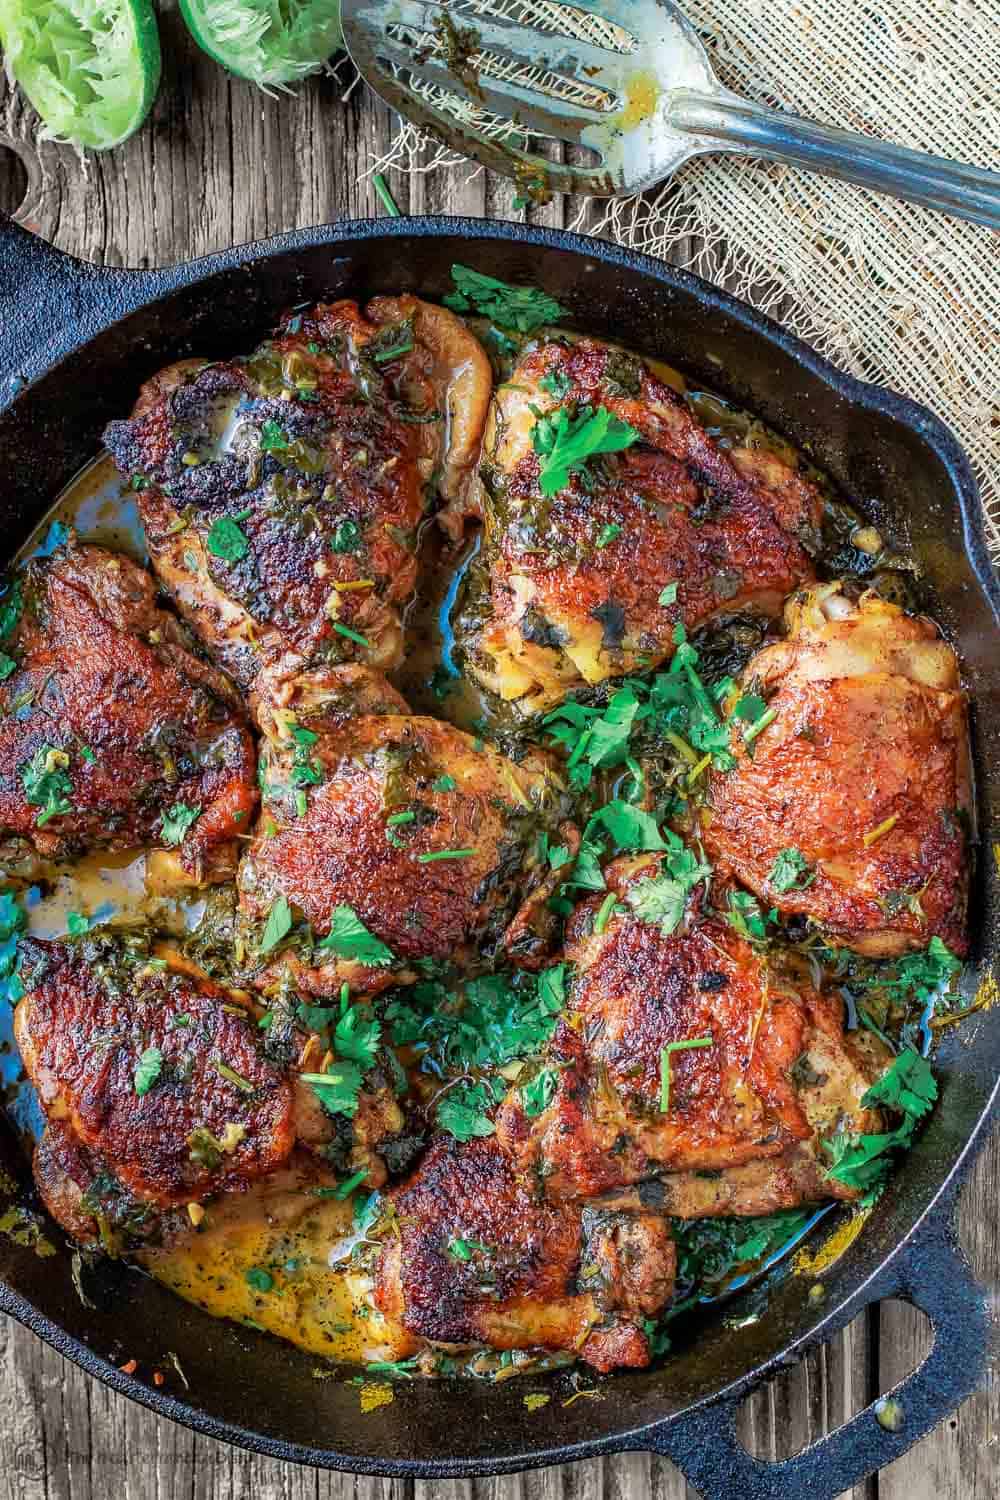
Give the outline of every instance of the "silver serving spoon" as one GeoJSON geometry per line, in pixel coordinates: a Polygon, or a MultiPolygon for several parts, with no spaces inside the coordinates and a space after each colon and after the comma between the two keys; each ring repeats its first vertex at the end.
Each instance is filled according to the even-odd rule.
{"type": "Polygon", "coordinates": [[[490,169],[517,178],[528,196],[550,190],[609,197],[640,192],[668,178],[693,156],[721,150],[795,164],[1000,229],[1000,174],[934,157],[750,103],[720,86],[696,31],[671,0],[456,0],[448,6],[429,0],[342,0],[343,32],[352,58],[367,83],[400,113],[490,169]],[[588,165],[554,164],[536,151],[539,140],[554,140],[589,151],[588,165]]]}

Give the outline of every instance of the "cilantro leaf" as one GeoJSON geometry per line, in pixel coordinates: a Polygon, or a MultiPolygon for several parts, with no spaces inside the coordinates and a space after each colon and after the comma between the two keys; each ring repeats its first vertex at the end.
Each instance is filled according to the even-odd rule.
{"type": "Polygon", "coordinates": [[[596,547],[602,550],[621,535],[623,528],[620,524],[614,523],[608,523],[602,527],[596,539],[596,547]]]}
{"type": "Polygon", "coordinates": [[[263,955],[273,950],[292,928],[293,922],[291,909],[286,898],[282,895],[277,898],[270,908],[258,948],[258,952],[263,955]]]}
{"type": "Polygon", "coordinates": [[[779,852],[767,877],[768,883],[777,893],[785,893],[791,890],[805,890],[816,878],[815,868],[808,863],[801,851],[794,847],[788,847],[779,852]]]}
{"type": "Polygon", "coordinates": [[[21,583],[20,579],[16,579],[5,592],[0,602],[0,639],[4,639],[12,633],[21,615],[23,601],[21,583]]]}
{"type": "Polygon", "coordinates": [[[339,958],[352,959],[369,967],[389,967],[394,961],[394,955],[388,946],[369,931],[350,905],[339,905],[333,910],[329,932],[316,946],[322,950],[332,950],[339,958]]]}
{"type": "Polygon", "coordinates": [[[502,1084],[484,1083],[459,1085],[445,1094],[437,1105],[437,1125],[460,1142],[466,1142],[474,1138],[484,1138],[494,1134],[496,1127],[486,1112],[498,1102],[503,1090],[502,1084]]]}
{"type": "Polygon", "coordinates": [[[86,934],[89,930],[89,921],[85,916],[75,911],[69,911],[66,920],[67,934],[71,937],[78,937],[86,934]]]}
{"type": "Polygon", "coordinates": [[[519,1091],[525,1115],[529,1118],[534,1118],[541,1114],[549,1105],[555,1093],[558,1079],[558,1070],[550,1068],[545,1068],[534,1076],[527,1084],[521,1086],[519,1091]]]}
{"type": "Polygon", "coordinates": [[[671,582],[664,586],[658,598],[658,602],[660,606],[668,606],[675,603],[677,599],[678,586],[678,582],[671,582]]]}
{"type": "Polygon", "coordinates": [[[531,434],[533,447],[542,459],[539,471],[539,487],[543,496],[552,497],[568,485],[571,474],[582,472],[591,456],[622,451],[641,439],[641,434],[634,428],[614,415],[608,408],[583,407],[572,417],[565,407],[560,407],[554,415],[543,415],[536,422],[531,434]]]}
{"type": "Polygon", "coordinates": [[[710,865],[698,859],[692,851],[683,848],[671,851],[663,863],[665,873],[642,879],[629,889],[626,899],[634,912],[644,922],[659,925],[662,933],[667,936],[674,932],[683,918],[688,897],[697,884],[711,876],[712,869],[710,865]]]}
{"type": "Polygon", "coordinates": [[[26,916],[14,890],[8,889],[0,893],[0,999],[16,1004],[24,995],[24,986],[20,976],[19,936],[26,926],[26,916]]]}
{"type": "Polygon", "coordinates": [[[304,1073],[300,1075],[302,1081],[309,1084],[320,1103],[327,1112],[353,1118],[357,1112],[359,1094],[363,1077],[362,1071],[354,1062],[336,1060],[331,1063],[326,1071],[320,1074],[304,1073]]]}
{"type": "Polygon", "coordinates": [[[607,835],[618,850],[655,851],[667,848],[655,818],[649,813],[624,800],[615,799],[605,804],[589,820],[584,833],[584,840],[594,842],[596,836],[607,835]]]}
{"type": "Polygon", "coordinates": [[[163,1059],[161,1050],[154,1046],[146,1048],[141,1054],[134,1076],[134,1090],[137,1096],[144,1096],[152,1087],[159,1077],[162,1069],[163,1059]]]}
{"type": "Polygon", "coordinates": [[[65,751],[44,743],[36,751],[31,760],[22,767],[20,773],[27,801],[32,805],[42,808],[36,819],[36,827],[43,827],[52,817],[61,816],[73,811],[69,798],[73,790],[72,783],[66,769],[69,765],[69,756],[65,751]]]}
{"type": "Polygon", "coordinates": [[[447,792],[455,790],[457,785],[455,778],[448,774],[443,774],[432,783],[432,790],[436,792],[447,792]]]}
{"type": "Polygon", "coordinates": [[[542,325],[554,323],[568,315],[557,301],[536,288],[514,286],[457,263],[452,265],[451,272],[456,291],[443,298],[445,305],[459,312],[475,312],[504,327],[523,333],[530,333],[542,325]]]}
{"type": "Polygon", "coordinates": [[[875,1134],[839,1134],[820,1142],[831,1159],[826,1175],[862,1192],[872,1192],[884,1181],[889,1171],[888,1152],[911,1145],[917,1123],[932,1109],[938,1093],[937,1084],[929,1063],[909,1046],[895,1058],[891,1066],[864,1095],[861,1102],[863,1108],[887,1108],[902,1115],[901,1124],[893,1131],[875,1134]]]}
{"type": "Polygon", "coordinates": [[[337,1023],[334,1034],[334,1047],[339,1058],[345,1058],[356,1063],[366,1071],[372,1067],[376,1061],[382,1026],[366,1006],[354,1006],[346,1011],[337,1023]]]}
{"type": "Polygon", "coordinates": [[[748,892],[734,890],[729,892],[728,902],[729,906],[726,916],[728,923],[739,935],[748,940],[764,940],[766,936],[766,922],[776,919],[777,913],[771,910],[765,915],[757,899],[748,892]]]}
{"type": "Polygon", "coordinates": [[[266,419],[262,425],[260,437],[260,449],[265,452],[279,452],[287,450],[289,446],[288,436],[279,422],[274,419],[266,419]]]}
{"type": "Polygon", "coordinates": [[[357,552],[360,548],[362,537],[361,529],[355,520],[347,518],[338,522],[330,539],[331,550],[339,554],[352,554],[357,552]]]}
{"type": "Polygon", "coordinates": [[[230,563],[240,561],[250,549],[250,543],[239,525],[233,520],[227,517],[219,517],[212,524],[206,542],[206,547],[210,554],[230,563]]]}
{"type": "Polygon", "coordinates": [[[560,401],[564,400],[572,388],[573,383],[567,372],[556,366],[539,380],[539,388],[550,394],[560,401]]]}
{"type": "Polygon", "coordinates": [[[180,802],[161,813],[161,835],[163,843],[170,848],[182,844],[189,830],[201,815],[202,809],[200,805],[191,806],[180,802]]]}

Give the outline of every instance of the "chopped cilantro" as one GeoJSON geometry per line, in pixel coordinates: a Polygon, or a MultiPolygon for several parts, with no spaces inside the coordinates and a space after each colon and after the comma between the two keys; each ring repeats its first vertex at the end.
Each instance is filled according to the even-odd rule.
{"type": "Polygon", "coordinates": [[[874,1134],[839,1133],[820,1142],[831,1158],[827,1175],[872,1198],[877,1196],[889,1172],[888,1152],[910,1146],[917,1124],[932,1108],[938,1093],[936,1081],[929,1063],[911,1047],[907,1047],[861,1099],[862,1108],[885,1108],[899,1113],[903,1118],[897,1128],[889,1132],[874,1134]]]}
{"type": "Polygon", "coordinates": [[[568,374],[557,366],[551,370],[538,381],[539,387],[562,402],[569,393],[573,383],[568,374]]]}
{"type": "Polygon", "coordinates": [[[451,775],[443,774],[432,783],[432,790],[436,792],[449,792],[455,790],[457,785],[456,781],[451,775]]]}
{"type": "Polygon", "coordinates": [[[627,899],[635,914],[644,922],[658,925],[664,936],[668,936],[676,930],[683,917],[689,895],[700,882],[711,877],[711,866],[699,858],[674,835],[668,831],[671,846],[662,863],[662,874],[640,880],[628,890],[627,899]]]}
{"type": "Polygon", "coordinates": [[[602,527],[596,539],[596,545],[598,549],[603,549],[613,541],[617,539],[624,529],[620,524],[614,523],[608,523],[602,527]]]}
{"type": "Polygon", "coordinates": [[[485,1112],[498,1103],[503,1091],[502,1081],[489,1080],[476,1084],[460,1084],[443,1095],[437,1107],[437,1122],[440,1128],[450,1134],[458,1141],[465,1142],[478,1137],[487,1137],[495,1133],[495,1125],[485,1112]]]}
{"type": "Polygon", "coordinates": [[[525,1115],[529,1118],[537,1117],[547,1108],[555,1093],[558,1077],[557,1069],[545,1068],[526,1084],[521,1086],[519,1091],[525,1115]]]}
{"type": "Polygon", "coordinates": [[[136,1095],[143,1096],[149,1091],[160,1076],[163,1064],[162,1052],[158,1047],[150,1046],[143,1051],[134,1074],[134,1088],[136,1095]]]}
{"type": "Polygon", "coordinates": [[[366,1072],[376,1061],[382,1026],[367,1006],[359,1005],[345,1011],[337,1023],[334,1034],[334,1044],[337,1055],[358,1064],[366,1072]]]}
{"type": "Polygon", "coordinates": [[[289,446],[288,436],[278,421],[272,419],[266,419],[262,425],[260,437],[260,449],[265,452],[279,452],[287,450],[289,446]]]}
{"type": "Polygon", "coordinates": [[[228,517],[219,517],[212,524],[206,542],[207,550],[214,556],[231,563],[240,561],[249,551],[250,544],[244,532],[236,522],[228,517]]]}
{"type": "Polygon", "coordinates": [[[359,550],[362,538],[361,528],[353,519],[342,519],[336,525],[330,539],[331,550],[339,554],[353,554],[359,550]]]}
{"type": "Polygon", "coordinates": [[[8,889],[0,892],[0,999],[16,1004],[24,995],[24,986],[19,973],[20,960],[18,946],[20,934],[26,926],[26,916],[14,890],[8,889]]]}
{"type": "Polygon", "coordinates": [[[543,496],[550,498],[566,487],[572,474],[585,470],[588,460],[595,456],[624,450],[640,439],[641,434],[604,407],[583,407],[572,417],[566,407],[560,407],[554,414],[540,415],[531,431],[533,449],[542,457],[539,472],[539,487],[543,496]]]}
{"type": "Polygon", "coordinates": [[[86,917],[75,911],[69,911],[66,920],[67,934],[71,937],[77,937],[85,935],[89,930],[90,924],[86,917]]]}
{"type": "Polygon", "coordinates": [[[370,967],[388,967],[393,963],[394,957],[389,947],[369,931],[350,905],[339,905],[333,911],[328,934],[316,945],[319,950],[332,950],[338,958],[349,959],[370,967]]]}
{"type": "Polygon", "coordinates": [[[454,1236],[448,1241],[447,1252],[451,1258],[464,1262],[471,1261],[475,1253],[492,1254],[490,1247],[478,1241],[454,1236]]]}
{"type": "Polygon", "coordinates": [[[292,928],[293,922],[291,909],[286,898],[282,895],[277,898],[271,907],[267,917],[258,950],[261,955],[271,952],[292,928]]]}
{"type": "Polygon", "coordinates": [[[304,1073],[300,1075],[302,1081],[309,1084],[322,1106],[327,1112],[353,1118],[357,1111],[359,1094],[363,1077],[362,1070],[353,1061],[333,1061],[324,1073],[304,1073]]]}
{"type": "Polygon", "coordinates": [[[161,817],[161,836],[163,843],[169,847],[174,847],[182,844],[187,834],[202,812],[200,805],[191,806],[181,802],[164,811],[161,817]]]}
{"type": "Polygon", "coordinates": [[[734,890],[729,892],[726,918],[730,926],[742,937],[751,941],[761,941],[766,938],[766,921],[774,921],[777,917],[776,911],[772,910],[765,915],[757,899],[748,892],[734,890]]]}
{"type": "Polygon", "coordinates": [[[422,1069],[440,1075],[501,1067],[539,1052],[551,1036],[556,1018],[565,1004],[566,964],[555,965],[536,976],[523,972],[487,974],[466,981],[454,992],[439,981],[429,981],[400,992],[390,1001],[385,1013],[393,1044],[410,1046],[420,1058],[422,1069]]]}
{"type": "Polygon", "coordinates": [[[256,1291],[262,1293],[270,1292],[274,1286],[273,1276],[264,1268],[254,1266],[248,1268],[245,1273],[245,1281],[256,1291]]]}
{"type": "Polygon", "coordinates": [[[794,847],[788,847],[779,852],[767,878],[769,884],[777,893],[785,893],[792,890],[805,890],[816,878],[815,868],[808,863],[801,851],[794,847]]]}
{"type": "Polygon", "coordinates": [[[530,333],[542,325],[555,323],[567,315],[559,303],[545,293],[535,288],[514,286],[459,264],[453,264],[450,271],[457,290],[443,298],[445,305],[458,312],[479,314],[504,327],[523,333],[530,333]]]}
{"type": "Polygon", "coordinates": [[[63,816],[73,810],[69,798],[73,789],[71,780],[66,770],[69,764],[69,756],[65,751],[43,743],[35,753],[29,762],[22,767],[20,773],[28,803],[42,808],[36,819],[36,827],[43,827],[52,817],[63,816]]]}
{"type": "Polygon", "coordinates": [[[664,586],[658,598],[658,602],[660,606],[668,606],[674,604],[677,599],[678,586],[677,582],[671,582],[664,586]]]}

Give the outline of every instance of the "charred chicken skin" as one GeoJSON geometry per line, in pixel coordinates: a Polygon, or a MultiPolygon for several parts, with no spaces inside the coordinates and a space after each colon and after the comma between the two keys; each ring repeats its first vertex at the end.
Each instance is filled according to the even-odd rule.
{"type": "Polygon", "coordinates": [[[247,948],[261,951],[260,929],[280,898],[309,925],[310,944],[304,951],[294,931],[276,960],[266,957],[263,981],[289,967],[299,988],[318,994],[337,993],[345,981],[357,990],[373,991],[416,975],[408,966],[421,959],[448,959],[510,947],[514,959],[535,963],[537,943],[532,929],[514,914],[548,874],[538,853],[538,831],[547,826],[555,835],[566,804],[562,788],[541,757],[518,764],[440,720],[401,714],[357,717],[330,728],[329,715],[314,698],[312,715],[270,710],[267,735],[261,746],[262,817],[238,870],[241,907],[248,926],[247,948]],[[357,960],[338,934],[345,907],[377,940],[379,950],[357,960]]]}
{"type": "Polygon", "coordinates": [[[679,624],[690,630],[718,615],[747,608],[777,616],[787,593],[814,575],[806,547],[817,539],[822,504],[817,489],[775,456],[750,447],[725,448],[707,433],[680,396],[636,357],[587,338],[544,342],[524,355],[494,397],[483,444],[484,540],[463,642],[469,668],[481,684],[526,715],[551,707],[573,689],[654,665],[673,655],[679,624]],[[603,454],[547,498],[540,486],[541,455],[534,446],[541,423],[561,413],[602,410],[633,427],[641,440],[615,454],[603,454]],[[669,583],[675,596],[660,602],[669,583]]]}
{"type": "Polygon", "coordinates": [[[969,860],[967,842],[971,803],[967,716],[955,655],[929,620],[913,617],[869,592],[854,603],[836,583],[795,595],[787,608],[788,637],[752,658],[743,679],[765,698],[772,720],[757,738],[751,754],[734,736],[735,770],[713,774],[703,821],[704,847],[720,866],[784,914],[808,917],[838,943],[871,957],[893,957],[939,937],[957,955],[967,953],[966,916],[969,860]],[[782,851],[796,850],[797,867],[782,877],[782,851]]]}
{"type": "Polygon", "coordinates": [[[292,1084],[261,1052],[254,1022],[221,988],[153,964],[112,941],[92,939],[81,945],[26,942],[21,966],[26,992],[15,1011],[15,1031],[24,1064],[50,1121],[63,1122],[83,1148],[113,1163],[114,1176],[128,1193],[160,1209],[183,1205],[265,1175],[286,1159],[296,1136],[292,1084]]]}
{"type": "Polygon", "coordinates": [[[651,1355],[642,1320],[655,1316],[669,1299],[674,1281],[675,1251],[663,1218],[645,1211],[543,1203],[516,1176],[511,1160],[493,1138],[460,1144],[449,1137],[438,1137],[409,1181],[390,1195],[399,1234],[388,1236],[375,1273],[375,1302],[380,1311],[425,1341],[450,1347],[486,1344],[497,1349],[541,1349],[574,1351],[599,1370],[648,1364],[651,1355]]]}
{"type": "MultiPolygon", "coordinates": [[[[545,1064],[558,1071],[550,1103],[529,1119],[520,1089],[513,1090],[501,1110],[497,1135],[524,1175],[537,1178],[549,1198],[588,1197],[667,1173],[721,1172],[766,1160],[784,1172],[790,1159],[796,1165],[796,1201],[853,1194],[826,1176],[817,1138],[836,1129],[871,1131],[878,1119],[859,1102],[889,1058],[855,1046],[844,1036],[840,1002],[818,994],[806,983],[791,985],[769,970],[760,956],[728,926],[709,918],[693,918],[686,932],[664,937],[659,925],[641,919],[633,908],[659,870],[659,856],[617,861],[605,871],[608,887],[622,903],[600,932],[593,928],[603,897],[590,897],[577,907],[568,925],[566,957],[576,971],[564,1018],[557,1025],[545,1064]]],[[[734,1214],[742,1209],[730,1202],[722,1211],[734,1214]]]]}
{"type": "Polygon", "coordinates": [[[445,498],[458,496],[474,460],[491,384],[489,361],[473,336],[448,310],[405,297],[375,299],[364,316],[352,301],[323,304],[286,318],[275,336],[247,358],[212,364],[188,360],[162,371],[144,386],[131,420],[112,423],[104,437],[123,475],[132,476],[153,567],[213,658],[244,688],[251,688],[264,668],[282,674],[354,660],[385,670],[399,663],[403,648],[399,609],[411,596],[416,573],[415,533],[434,496],[436,472],[445,498]]]}
{"type": "Polygon", "coordinates": [[[223,877],[234,869],[236,833],[246,830],[257,803],[254,746],[237,696],[224,676],[194,655],[176,618],[157,606],[152,577],[126,556],[70,541],[48,556],[34,559],[13,583],[6,602],[18,618],[4,642],[10,667],[0,686],[0,830],[9,838],[26,841],[44,858],[61,859],[97,848],[118,849],[163,842],[174,845],[178,877],[192,880],[223,877]]]}

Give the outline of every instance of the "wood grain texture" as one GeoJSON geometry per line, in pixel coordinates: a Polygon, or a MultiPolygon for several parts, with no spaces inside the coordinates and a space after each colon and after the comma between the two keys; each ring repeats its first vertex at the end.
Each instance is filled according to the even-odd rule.
{"type": "MultiPolygon", "coordinates": [[[[343,103],[344,83],[329,75],[312,79],[292,98],[270,99],[226,75],[192,45],[173,4],[160,7],[165,79],[151,119],[137,137],[116,151],[83,164],[71,149],[36,141],[37,120],[16,94],[0,83],[0,142],[14,143],[27,165],[28,188],[20,216],[49,241],[86,259],[119,265],[163,265],[292,228],[382,212],[366,174],[393,137],[391,114],[360,87],[343,103]]],[[[249,1455],[185,1431],[112,1394],[10,1321],[0,1322],[0,1500],[270,1500],[697,1500],[667,1460],[635,1454],[498,1480],[414,1484],[331,1475],[249,1455]]],[[[927,1344],[921,1317],[899,1303],[859,1318],[843,1335],[752,1396],[741,1414],[741,1436],[750,1450],[774,1458],[789,1455],[837,1426],[918,1362],[927,1344]]],[[[1000,1491],[1000,1400],[993,1380],[956,1417],[879,1477],[849,1493],[852,1500],[990,1500],[1000,1491]]],[[[393,173],[390,186],[402,211],[516,217],[513,185],[470,167],[406,178],[393,173]]],[[[1000,1264],[997,1219],[1000,1148],[995,1141],[984,1155],[963,1197],[962,1227],[978,1275],[993,1284],[1000,1264]]],[[[13,211],[21,201],[25,172],[0,149],[0,209],[13,211]]],[[[559,226],[573,221],[579,206],[569,200],[529,211],[531,221],[559,226]]]]}

